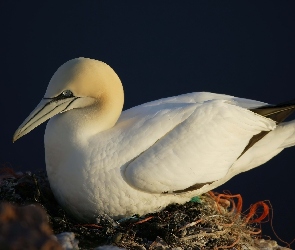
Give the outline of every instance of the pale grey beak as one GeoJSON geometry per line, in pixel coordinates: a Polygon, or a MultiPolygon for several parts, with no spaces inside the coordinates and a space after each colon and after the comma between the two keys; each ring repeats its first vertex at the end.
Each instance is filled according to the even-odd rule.
{"type": "Polygon", "coordinates": [[[37,106],[25,120],[19,127],[14,134],[13,138],[13,142],[14,142],[21,137],[28,133],[35,128],[41,124],[55,115],[62,112],[67,111],[69,107],[75,100],[79,98],[80,97],[71,96],[73,97],[65,98],[56,97],[54,98],[43,98],[39,104],[37,106]]]}

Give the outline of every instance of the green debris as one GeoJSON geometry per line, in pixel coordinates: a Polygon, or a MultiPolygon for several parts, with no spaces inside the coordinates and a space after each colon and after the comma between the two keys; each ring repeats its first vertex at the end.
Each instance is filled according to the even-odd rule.
{"type": "Polygon", "coordinates": [[[195,196],[193,197],[192,197],[190,201],[194,203],[201,203],[201,200],[199,196],[195,196]]]}

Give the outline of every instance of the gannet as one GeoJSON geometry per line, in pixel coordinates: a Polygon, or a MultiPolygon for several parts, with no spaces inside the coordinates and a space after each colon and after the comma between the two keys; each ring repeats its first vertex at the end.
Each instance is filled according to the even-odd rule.
{"type": "Polygon", "coordinates": [[[20,126],[15,133],[13,139],[15,141],[49,119],[45,133],[46,168],[51,188],[60,205],[79,220],[86,222],[94,221],[98,215],[107,214],[115,219],[133,215],[157,211],[171,203],[184,203],[194,196],[202,194],[219,186],[238,174],[256,167],[268,161],[284,149],[295,144],[295,121],[280,123],[295,110],[295,101],[287,102],[276,106],[261,102],[227,95],[204,92],[196,92],[162,99],[150,102],[122,111],[124,99],[123,87],[119,78],[112,68],[103,62],[87,58],[78,58],[69,61],[59,67],[51,79],[44,96],[39,104],[20,126]]]}

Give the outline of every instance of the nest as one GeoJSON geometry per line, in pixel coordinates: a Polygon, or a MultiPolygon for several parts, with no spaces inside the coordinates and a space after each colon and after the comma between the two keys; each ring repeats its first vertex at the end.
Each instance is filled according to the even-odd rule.
{"type": "MultiPolygon", "coordinates": [[[[33,174],[29,172],[23,173],[15,173],[12,169],[7,168],[2,170],[0,177],[0,193],[1,201],[5,201],[18,206],[34,205],[42,207],[46,212],[49,224],[55,234],[66,232],[73,232],[78,240],[80,249],[92,249],[101,245],[112,245],[129,249],[199,249],[258,249],[264,241],[260,239],[261,237],[260,223],[268,216],[269,208],[265,202],[258,202],[251,207],[247,214],[241,214],[242,200],[241,195],[221,194],[210,192],[199,197],[195,197],[185,204],[171,204],[161,211],[156,213],[151,213],[144,216],[135,215],[129,218],[115,221],[107,215],[98,216],[96,224],[80,224],[68,215],[57,203],[51,191],[45,171],[40,171],[33,174]]],[[[273,247],[267,249],[281,249],[272,241],[273,247]]]]}

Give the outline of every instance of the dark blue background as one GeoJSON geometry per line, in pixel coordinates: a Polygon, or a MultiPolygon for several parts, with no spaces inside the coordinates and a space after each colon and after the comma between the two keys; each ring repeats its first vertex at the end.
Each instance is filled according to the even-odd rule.
{"type": "MultiPolygon", "coordinates": [[[[148,1],[49,1],[45,3],[41,1],[13,1],[5,0],[0,2],[1,39],[1,70],[0,77],[1,83],[0,164],[10,163],[16,169],[31,170],[45,167],[43,142],[44,124],[12,145],[11,139],[14,132],[43,96],[51,76],[60,65],[70,59],[81,56],[102,60],[112,66],[121,78],[125,89],[125,109],[145,102],[179,94],[198,91],[207,91],[228,94],[273,103],[278,103],[295,97],[295,13],[295,1],[211,1],[207,0],[165,1],[152,0],[148,1]]],[[[274,209],[274,227],[282,238],[289,241],[295,236],[294,161],[295,147],[286,150],[265,165],[236,177],[216,190],[221,191],[227,189],[234,193],[242,193],[245,203],[244,209],[256,201],[270,199],[274,209]]],[[[273,236],[269,224],[264,224],[264,234],[273,236]]]]}

